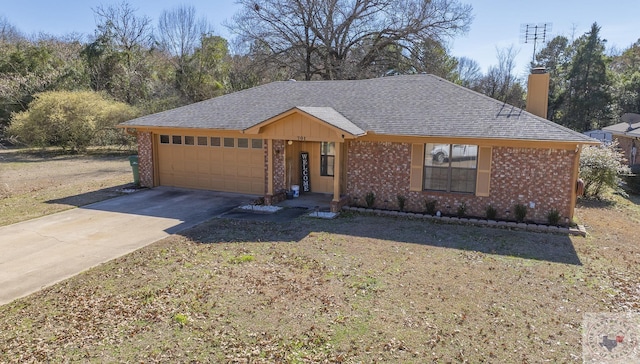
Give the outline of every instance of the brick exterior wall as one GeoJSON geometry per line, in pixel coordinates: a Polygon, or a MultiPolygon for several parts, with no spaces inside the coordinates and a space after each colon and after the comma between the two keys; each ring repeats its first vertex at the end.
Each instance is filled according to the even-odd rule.
{"type": "Polygon", "coordinates": [[[273,182],[274,194],[286,189],[285,178],[286,164],[284,151],[285,149],[285,140],[273,140],[273,167],[274,173],[273,178],[274,178],[273,182]]]}
{"type": "Polygon", "coordinates": [[[139,163],[140,185],[144,187],[153,187],[153,153],[152,132],[137,132],[138,153],[139,163]]]}
{"type": "Polygon", "coordinates": [[[632,165],[633,163],[631,155],[631,152],[634,141],[635,141],[635,145],[637,149],[635,164],[640,164],[640,140],[636,140],[635,138],[626,137],[622,136],[613,136],[614,140],[617,140],[620,151],[624,154],[626,161],[627,165],[632,165]]]}
{"type": "Polygon", "coordinates": [[[497,209],[499,219],[514,219],[514,204],[524,204],[535,203],[535,208],[528,208],[526,219],[545,223],[547,213],[555,207],[563,217],[569,216],[573,207],[571,203],[571,193],[574,187],[571,181],[574,160],[577,154],[573,151],[542,149],[497,147],[492,148],[492,160],[490,197],[480,197],[470,194],[427,191],[409,191],[411,152],[411,144],[403,143],[353,141],[348,144],[347,177],[346,192],[352,199],[352,204],[364,206],[366,193],[373,192],[376,196],[375,207],[386,209],[398,209],[397,195],[406,197],[405,209],[409,211],[424,212],[426,200],[438,200],[437,208],[446,214],[456,214],[458,206],[463,202],[467,205],[466,213],[470,216],[484,217],[486,208],[490,204],[497,209]],[[510,214],[506,215],[508,209],[510,214]]]}
{"type": "Polygon", "coordinates": [[[271,140],[273,160],[272,164],[273,168],[273,195],[268,195],[268,181],[269,177],[268,170],[268,149],[266,139],[264,144],[265,162],[265,204],[270,205],[278,202],[286,198],[286,194],[283,192],[286,188],[285,181],[285,157],[284,153],[285,147],[285,140],[271,140]]]}

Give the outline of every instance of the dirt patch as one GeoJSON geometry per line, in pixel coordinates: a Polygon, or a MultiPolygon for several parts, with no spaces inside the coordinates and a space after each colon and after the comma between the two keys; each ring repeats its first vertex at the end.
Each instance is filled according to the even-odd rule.
{"type": "Polygon", "coordinates": [[[9,224],[88,204],[119,195],[118,191],[132,183],[132,174],[128,159],[129,152],[93,152],[93,154],[75,155],[61,155],[54,152],[32,152],[21,150],[0,150],[0,214],[2,218],[0,226],[9,224]]]}

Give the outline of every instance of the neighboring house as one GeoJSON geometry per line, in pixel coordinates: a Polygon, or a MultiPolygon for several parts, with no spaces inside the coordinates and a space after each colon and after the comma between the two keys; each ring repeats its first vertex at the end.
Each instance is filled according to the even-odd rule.
{"type": "Polygon", "coordinates": [[[638,150],[640,147],[640,114],[630,113],[625,113],[621,118],[622,123],[620,123],[603,128],[603,131],[609,132],[613,135],[614,139],[618,141],[618,145],[624,154],[630,166],[637,164],[640,164],[640,157],[638,154],[638,150]]]}
{"type": "Polygon", "coordinates": [[[584,132],[583,133],[583,134],[600,141],[600,142],[605,144],[608,145],[612,143],[612,136],[611,132],[609,132],[601,130],[592,130],[584,132]]]}
{"type": "MultiPolygon", "coordinates": [[[[489,204],[498,210],[498,218],[513,218],[516,203],[528,206],[527,220],[545,222],[549,210],[558,210],[565,221],[573,217],[580,152],[584,144],[598,144],[593,139],[525,111],[495,100],[432,75],[411,75],[362,80],[297,82],[293,81],[275,82],[126,122],[120,125],[138,138],[141,184],[149,187],[163,185],[264,195],[266,204],[276,202],[293,185],[302,185],[301,189],[332,195],[331,209],[337,211],[345,204],[365,205],[365,196],[373,192],[377,207],[398,208],[397,196],[406,197],[405,210],[425,211],[425,201],[438,200],[437,208],[445,214],[455,214],[459,205],[464,203],[469,216],[484,216],[489,204]]],[[[539,87],[542,99],[530,103],[545,116],[548,74],[533,75],[530,87],[547,82],[547,87],[539,87]]]]}

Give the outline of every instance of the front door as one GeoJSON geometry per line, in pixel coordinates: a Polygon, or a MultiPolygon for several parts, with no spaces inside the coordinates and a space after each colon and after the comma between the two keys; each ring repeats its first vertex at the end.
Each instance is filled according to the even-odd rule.
{"type": "Polygon", "coordinates": [[[308,153],[309,159],[309,175],[311,192],[316,193],[333,193],[333,171],[334,143],[290,141],[286,143],[285,154],[285,165],[286,187],[290,190],[292,185],[298,185],[302,187],[301,158],[301,153],[304,152],[308,153]]]}

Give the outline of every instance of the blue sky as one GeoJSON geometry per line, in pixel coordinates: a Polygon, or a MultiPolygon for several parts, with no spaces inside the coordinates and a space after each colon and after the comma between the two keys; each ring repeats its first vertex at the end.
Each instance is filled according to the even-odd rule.
{"type": "MultiPolygon", "coordinates": [[[[533,45],[520,43],[520,24],[533,23],[552,23],[552,36],[564,35],[570,38],[579,36],[587,32],[594,21],[601,25],[601,37],[608,40],[607,46],[624,49],[640,38],[640,6],[637,0],[611,0],[607,2],[590,0],[577,1],[573,0],[473,0],[462,2],[470,3],[473,7],[474,19],[469,33],[453,40],[451,45],[452,55],[459,57],[464,56],[478,61],[484,72],[490,66],[497,63],[496,56],[496,48],[504,48],[513,45],[518,51],[516,74],[523,76],[527,73],[528,62],[532,59],[533,45]]],[[[57,35],[72,33],[92,34],[95,27],[95,21],[92,9],[101,4],[117,4],[121,0],[67,0],[63,1],[39,0],[20,1],[12,0],[0,0],[0,17],[4,16],[15,26],[25,33],[30,34],[41,32],[57,35]]],[[[140,15],[144,14],[156,21],[162,11],[184,4],[193,5],[200,16],[206,17],[213,26],[217,34],[228,37],[229,33],[222,24],[226,19],[230,19],[238,9],[234,0],[187,0],[183,1],[167,0],[127,0],[133,7],[138,9],[140,15]]]]}

